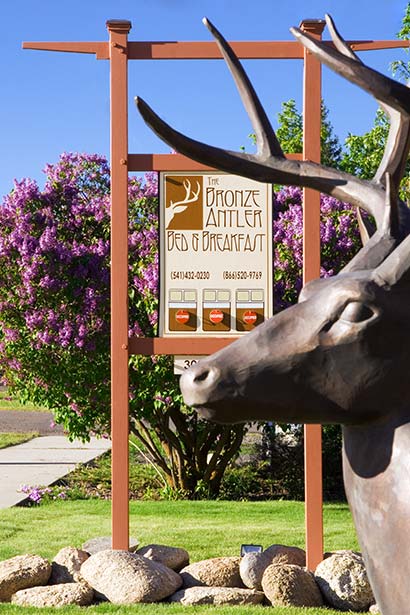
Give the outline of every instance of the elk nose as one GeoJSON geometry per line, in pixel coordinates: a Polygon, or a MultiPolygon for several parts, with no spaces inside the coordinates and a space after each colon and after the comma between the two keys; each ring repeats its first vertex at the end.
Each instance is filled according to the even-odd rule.
{"type": "Polygon", "coordinates": [[[205,367],[201,370],[194,376],[193,381],[195,383],[203,382],[203,381],[207,380],[211,373],[210,369],[205,367]]]}
{"type": "Polygon", "coordinates": [[[209,401],[210,397],[216,386],[220,378],[220,370],[214,366],[211,366],[200,363],[188,369],[181,377],[180,382],[180,386],[186,405],[201,405],[209,401]]]}

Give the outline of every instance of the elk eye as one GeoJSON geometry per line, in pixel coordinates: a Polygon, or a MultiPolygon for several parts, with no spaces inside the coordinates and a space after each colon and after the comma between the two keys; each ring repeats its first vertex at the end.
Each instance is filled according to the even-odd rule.
{"type": "Polygon", "coordinates": [[[373,316],[374,312],[366,305],[360,302],[350,302],[344,309],[341,315],[340,314],[340,319],[346,321],[354,323],[358,323],[363,322],[369,319],[373,316]]]}

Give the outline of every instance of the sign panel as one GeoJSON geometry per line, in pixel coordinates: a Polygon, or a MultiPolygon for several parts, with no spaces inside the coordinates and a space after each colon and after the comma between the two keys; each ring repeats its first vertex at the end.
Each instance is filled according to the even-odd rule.
{"type": "Polygon", "coordinates": [[[191,356],[176,355],[174,358],[174,375],[181,375],[188,369],[199,362],[202,356],[191,356]]]}
{"type": "Polygon", "coordinates": [[[252,329],[272,315],[272,186],[240,177],[221,173],[187,173],[165,172],[160,174],[160,212],[161,256],[160,319],[159,324],[160,336],[236,336],[252,329]]]}

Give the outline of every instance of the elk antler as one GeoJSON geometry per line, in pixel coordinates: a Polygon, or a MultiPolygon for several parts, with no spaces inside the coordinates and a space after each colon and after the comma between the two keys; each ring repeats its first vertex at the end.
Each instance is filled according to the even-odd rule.
{"type": "Polygon", "coordinates": [[[399,202],[398,195],[400,182],[404,172],[410,145],[410,93],[408,88],[397,82],[364,65],[358,57],[341,37],[330,15],[326,15],[325,19],[333,41],[335,49],[313,38],[298,28],[291,28],[291,33],[323,63],[342,76],[372,94],[390,119],[390,127],[383,157],[373,179],[375,185],[383,186],[386,190],[385,207],[388,211],[384,215],[384,220],[382,224],[376,218],[378,231],[362,251],[345,267],[344,271],[357,269],[371,257],[370,266],[374,266],[391,251],[388,246],[394,244],[409,232],[409,210],[399,202]]]}
{"type": "Polygon", "coordinates": [[[277,183],[310,187],[362,208],[374,216],[378,230],[358,256],[349,263],[349,268],[375,267],[410,230],[410,213],[402,203],[397,204],[398,186],[403,173],[407,154],[410,147],[410,91],[404,86],[364,65],[338,33],[331,18],[325,16],[334,44],[334,48],[311,37],[297,28],[291,29],[296,38],[329,67],[375,96],[392,119],[384,157],[373,180],[363,180],[342,171],[330,168],[307,160],[303,161],[288,160],[283,153],[269,120],[241,64],[226,40],[208,20],[203,21],[214,37],[232,74],[256,135],[257,147],[256,155],[225,150],[201,143],[179,133],[161,119],[142,99],[136,98],[137,106],[147,124],[165,141],[179,152],[202,163],[236,174],[267,183],[277,183]],[[387,191],[386,176],[392,177],[387,191]],[[388,206],[388,216],[386,216],[386,201],[388,206]]]}
{"type": "Polygon", "coordinates": [[[296,38],[323,63],[342,76],[372,94],[389,117],[391,122],[388,139],[383,159],[374,177],[375,182],[385,184],[386,173],[390,173],[395,189],[397,190],[404,172],[408,152],[410,148],[410,92],[408,88],[399,83],[364,65],[358,57],[340,36],[331,17],[327,14],[325,18],[336,49],[320,42],[298,28],[290,29],[296,38]]]}

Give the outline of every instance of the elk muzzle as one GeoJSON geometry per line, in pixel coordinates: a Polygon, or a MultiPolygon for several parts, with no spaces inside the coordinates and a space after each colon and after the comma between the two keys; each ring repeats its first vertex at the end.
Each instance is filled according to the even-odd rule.
{"type": "Polygon", "coordinates": [[[183,394],[185,402],[189,405],[196,406],[206,403],[212,395],[213,391],[217,385],[220,378],[220,370],[215,366],[210,366],[205,363],[198,363],[184,373],[181,378],[180,383],[181,390],[183,394]]]}

